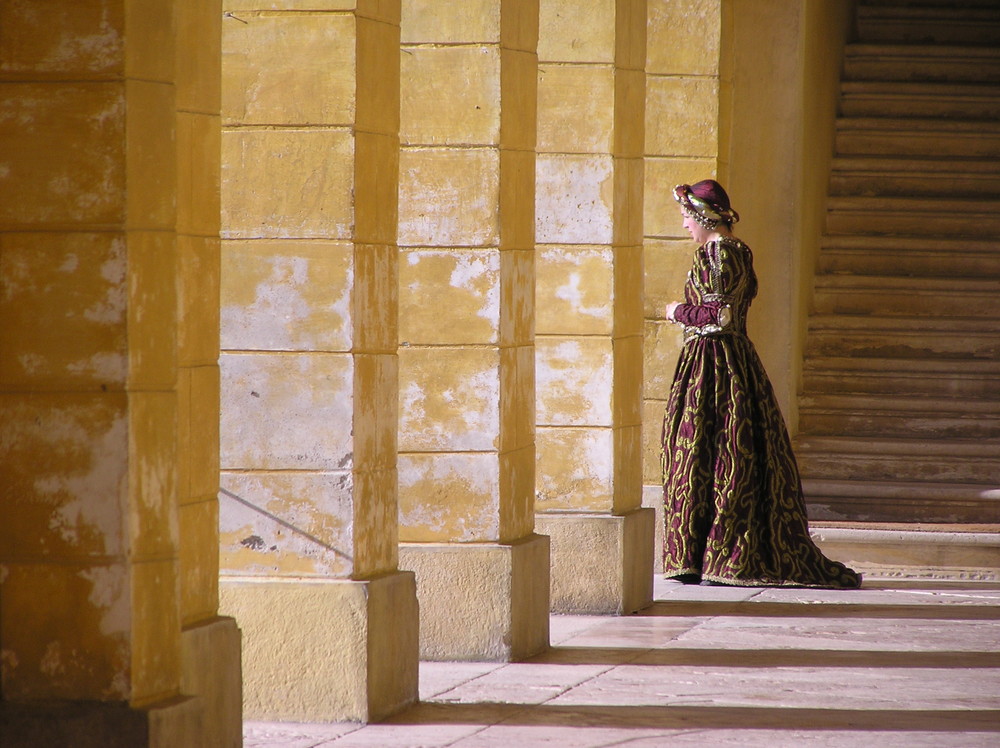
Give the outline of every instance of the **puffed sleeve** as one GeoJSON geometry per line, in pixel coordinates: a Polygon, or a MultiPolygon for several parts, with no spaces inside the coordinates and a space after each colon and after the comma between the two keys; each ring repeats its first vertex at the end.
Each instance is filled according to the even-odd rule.
{"type": "Polygon", "coordinates": [[[686,326],[695,327],[703,327],[707,325],[714,325],[725,327],[729,321],[726,314],[722,315],[723,321],[720,325],[720,310],[729,307],[723,298],[727,293],[725,278],[729,275],[722,272],[723,259],[720,255],[722,250],[718,242],[707,242],[696,252],[692,274],[696,274],[708,290],[707,297],[701,304],[682,303],[674,309],[674,320],[686,326]]]}

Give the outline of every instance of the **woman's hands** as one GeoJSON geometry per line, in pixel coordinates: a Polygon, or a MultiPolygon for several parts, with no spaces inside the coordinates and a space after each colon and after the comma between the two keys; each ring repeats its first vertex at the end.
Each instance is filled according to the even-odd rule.
{"type": "Polygon", "coordinates": [[[676,323],[677,321],[674,316],[675,310],[680,304],[680,302],[671,302],[666,305],[665,310],[665,315],[668,322],[676,323]]]}

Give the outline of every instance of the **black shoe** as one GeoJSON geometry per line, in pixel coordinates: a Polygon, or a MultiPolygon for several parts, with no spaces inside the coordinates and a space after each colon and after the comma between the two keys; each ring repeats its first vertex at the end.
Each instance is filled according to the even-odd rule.
{"type": "Polygon", "coordinates": [[[685,573],[670,577],[673,579],[687,585],[696,585],[700,584],[701,580],[700,574],[694,573],[685,573]]]}

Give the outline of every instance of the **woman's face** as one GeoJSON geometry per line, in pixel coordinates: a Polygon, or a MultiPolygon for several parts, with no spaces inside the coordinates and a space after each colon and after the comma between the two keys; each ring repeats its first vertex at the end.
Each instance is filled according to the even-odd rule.
{"type": "Polygon", "coordinates": [[[683,226],[688,232],[694,241],[702,245],[712,233],[700,225],[692,216],[682,213],[683,219],[683,226]]]}

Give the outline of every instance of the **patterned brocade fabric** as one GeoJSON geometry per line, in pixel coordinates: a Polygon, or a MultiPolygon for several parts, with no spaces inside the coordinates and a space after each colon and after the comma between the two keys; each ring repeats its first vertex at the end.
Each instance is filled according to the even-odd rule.
{"type": "Polygon", "coordinates": [[[758,288],[750,249],[736,239],[707,243],[698,249],[685,288],[685,303],[676,308],[675,319],[685,325],[685,342],[676,369],[663,426],[663,458],[665,518],[664,571],[666,577],[699,577],[705,581],[744,586],[859,587],[860,575],[842,564],[825,558],[810,537],[799,475],[788,434],[769,380],[753,344],[746,335],[746,313],[758,288]]]}

